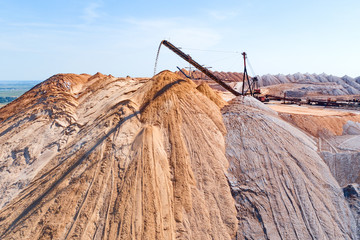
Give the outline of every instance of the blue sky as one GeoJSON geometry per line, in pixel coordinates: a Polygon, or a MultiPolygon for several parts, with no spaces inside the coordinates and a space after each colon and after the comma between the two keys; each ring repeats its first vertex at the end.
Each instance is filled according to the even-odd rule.
{"type": "MultiPolygon", "coordinates": [[[[86,1],[82,0],[31,0],[0,0],[0,80],[43,80],[57,73],[86,73],[93,74],[99,72],[116,76],[152,77],[157,49],[161,40],[166,39],[178,46],[200,63],[211,66],[213,70],[241,72],[243,68],[240,52],[246,51],[255,74],[301,73],[325,73],[339,76],[348,75],[352,77],[360,76],[360,1],[356,0],[335,1],[331,0],[286,0],[270,0],[176,1],[141,1],[137,0],[127,1],[103,0],[86,1]]],[[[161,51],[157,71],[167,69],[175,71],[177,66],[186,67],[186,63],[163,46],[161,51]]]]}

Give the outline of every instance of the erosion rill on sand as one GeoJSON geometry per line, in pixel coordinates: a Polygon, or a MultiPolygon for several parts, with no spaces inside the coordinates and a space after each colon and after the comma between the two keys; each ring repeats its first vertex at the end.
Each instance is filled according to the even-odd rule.
{"type": "Polygon", "coordinates": [[[15,101],[0,109],[0,239],[227,239],[356,239],[356,222],[338,184],[317,152],[314,140],[300,130],[280,119],[276,113],[251,97],[238,97],[227,104],[207,85],[198,85],[167,70],[149,79],[117,78],[100,74],[90,75],[59,74],[38,85],[15,101]]]}

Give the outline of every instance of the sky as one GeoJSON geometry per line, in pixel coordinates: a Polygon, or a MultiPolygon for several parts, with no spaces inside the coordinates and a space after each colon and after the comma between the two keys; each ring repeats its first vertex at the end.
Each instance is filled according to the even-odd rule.
{"type": "MultiPolygon", "coordinates": [[[[204,1],[172,0],[166,1],[82,0],[0,0],[0,80],[44,80],[57,73],[83,73],[94,74],[98,72],[119,77],[153,77],[155,60],[159,44],[164,38],[180,48],[198,62],[216,71],[243,72],[243,65],[241,53],[246,51],[250,65],[250,75],[307,73],[327,74],[356,77],[360,76],[360,1],[356,0],[270,0],[240,0],[204,1]]],[[[190,65],[163,46],[161,49],[157,67],[157,72],[167,69],[173,71],[190,65]]]]}

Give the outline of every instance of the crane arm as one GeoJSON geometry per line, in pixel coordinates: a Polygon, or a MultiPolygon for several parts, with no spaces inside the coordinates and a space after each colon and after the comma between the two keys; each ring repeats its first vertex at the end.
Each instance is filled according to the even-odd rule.
{"type": "Polygon", "coordinates": [[[187,75],[184,71],[177,66],[178,70],[183,74],[185,74],[183,75],[190,79],[191,77],[187,75]]]}
{"type": "Polygon", "coordinates": [[[218,78],[206,68],[202,66],[190,57],[191,56],[186,54],[169,42],[165,40],[163,40],[160,45],[162,44],[169,48],[171,50],[176,54],[192,65],[203,73],[211,79],[218,83],[220,85],[227,90],[236,96],[242,95],[242,94],[236,91],[224,82],[218,78]]]}

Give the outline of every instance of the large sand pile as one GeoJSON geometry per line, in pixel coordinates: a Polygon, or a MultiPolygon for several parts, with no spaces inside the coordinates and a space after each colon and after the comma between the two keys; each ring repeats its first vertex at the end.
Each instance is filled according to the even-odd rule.
{"type": "Polygon", "coordinates": [[[57,75],[40,84],[0,111],[0,239],[227,239],[355,239],[356,225],[341,189],[316,151],[316,142],[298,129],[279,118],[277,113],[251,98],[237,98],[219,112],[224,103],[206,84],[198,87],[193,82],[165,70],[151,79],[122,79],[97,73],[93,76],[68,74],[57,75]]]}
{"type": "Polygon", "coordinates": [[[238,97],[223,109],[223,119],[228,132],[226,138],[226,153],[230,163],[229,176],[233,194],[237,202],[239,225],[237,239],[355,239],[356,226],[346,201],[342,195],[342,190],[317,152],[316,142],[301,131],[279,118],[271,109],[266,110],[261,103],[250,97],[238,97]]]}
{"type": "Polygon", "coordinates": [[[216,93],[211,89],[207,83],[201,83],[197,88],[197,90],[204,94],[206,96],[215,103],[218,107],[222,108],[223,107],[227,104],[225,100],[223,100],[221,96],[216,93]]]}
{"type": "MultiPolygon", "coordinates": [[[[81,82],[81,92],[72,93],[72,85],[63,95],[49,87],[48,93],[40,94],[42,89],[56,78],[64,78],[63,84],[71,84],[65,79],[75,77],[67,75],[55,76],[17,101],[27,103],[13,115],[6,115],[0,129],[1,137],[0,151],[2,168],[1,175],[2,206],[7,203],[0,213],[0,233],[2,239],[31,237],[32,239],[45,238],[62,239],[66,238],[125,239],[135,238],[152,239],[231,239],[235,234],[237,226],[235,205],[224,173],[228,165],[225,155],[224,137],[225,130],[219,109],[213,102],[196,90],[196,85],[169,72],[163,72],[148,82],[141,82],[98,75],[81,82]],[[64,114],[51,114],[52,103],[57,103],[64,114]],[[41,95],[42,100],[27,97],[41,95]]],[[[11,108],[17,107],[14,103],[3,109],[1,115],[9,114],[11,108]]]]}

